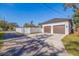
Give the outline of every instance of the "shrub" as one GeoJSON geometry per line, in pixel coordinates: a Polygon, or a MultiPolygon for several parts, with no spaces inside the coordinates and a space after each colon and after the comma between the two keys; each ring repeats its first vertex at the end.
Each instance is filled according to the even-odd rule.
{"type": "Polygon", "coordinates": [[[3,41],[3,37],[4,33],[2,32],[0,32],[0,48],[2,48],[3,41]]]}

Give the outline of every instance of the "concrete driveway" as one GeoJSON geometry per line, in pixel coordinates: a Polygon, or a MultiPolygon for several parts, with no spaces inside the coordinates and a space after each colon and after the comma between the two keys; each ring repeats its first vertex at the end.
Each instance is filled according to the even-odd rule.
{"type": "Polygon", "coordinates": [[[55,49],[62,51],[63,49],[63,52],[58,55],[63,55],[61,56],[65,55],[65,56],[69,55],[65,50],[65,48],[62,41],[60,40],[66,35],[62,34],[55,34],[53,35],[46,40],[46,42],[50,45],[55,47],[55,49]]]}
{"type": "MultiPolygon", "coordinates": [[[[63,44],[61,40],[65,35],[64,34],[44,35],[44,34],[43,35],[36,35],[35,37],[32,37],[32,38],[30,37],[29,40],[27,40],[28,38],[26,38],[24,40],[26,40],[27,41],[21,42],[21,44],[19,43],[21,45],[20,48],[18,49],[18,43],[15,42],[17,40],[14,40],[14,43],[16,43],[14,46],[14,48],[11,47],[9,51],[7,51],[4,53],[1,52],[1,55],[8,55],[9,56],[9,55],[18,55],[19,56],[19,55],[27,56],[27,55],[31,55],[31,56],[43,56],[44,55],[44,56],[47,55],[47,56],[69,56],[65,50],[63,44]],[[34,47],[36,47],[34,48],[34,47]],[[8,53],[8,54],[7,54],[8,53]]],[[[22,38],[19,38],[19,40],[21,39],[21,41],[23,41],[23,39],[22,38]]],[[[17,42],[18,42],[18,41],[17,42]]],[[[13,45],[12,45],[13,46],[13,45]]],[[[7,50],[7,49],[6,49],[7,50]]]]}
{"type": "Polygon", "coordinates": [[[48,41],[49,45],[54,45],[54,47],[59,48],[64,48],[63,43],[62,44],[61,39],[66,35],[62,34],[55,34],[53,35],[46,40],[47,43],[48,41]]]}

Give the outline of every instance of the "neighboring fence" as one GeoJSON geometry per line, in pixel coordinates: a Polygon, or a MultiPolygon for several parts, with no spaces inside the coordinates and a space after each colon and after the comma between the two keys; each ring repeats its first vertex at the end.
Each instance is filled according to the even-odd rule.
{"type": "Polygon", "coordinates": [[[32,33],[31,32],[30,29],[32,28],[24,28],[23,33],[28,34],[32,33]]]}
{"type": "Polygon", "coordinates": [[[38,33],[42,32],[42,28],[40,27],[41,28],[36,27],[38,28],[30,28],[30,32],[33,33],[38,33]]]}
{"type": "Polygon", "coordinates": [[[36,28],[32,27],[34,28],[16,28],[16,32],[28,34],[33,33],[41,33],[42,32],[42,28],[40,27],[34,27],[36,28]]]}

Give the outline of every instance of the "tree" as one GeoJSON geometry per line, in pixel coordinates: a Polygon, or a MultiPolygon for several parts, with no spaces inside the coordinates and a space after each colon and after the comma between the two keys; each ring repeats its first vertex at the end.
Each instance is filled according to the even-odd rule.
{"type": "Polygon", "coordinates": [[[3,28],[1,29],[6,30],[6,27],[8,22],[3,20],[0,20],[0,28],[3,28]]]}
{"type": "Polygon", "coordinates": [[[24,27],[35,27],[35,24],[34,26],[33,21],[29,22],[31,23],[26,23],[25,22],[24,27]]]}
{"type": "Polygon", "coordinates": [[[76,26],[75,25],[76,29],[79,28],[79,12],[77,10],[74,14],[74,23],[76,26]]]}
{"type": "Polygon", "coordinates": [[[73,8],[75,11],[77,8],[76,3],[65,3],[64,6],[64,10],[66,10],[68,8],[73,8]]]}
{"type": "Polygon", "coordinates": [[[15,23],[8,23],[7,29],[10,30],[15,30],[16,26],[17,27],[19,26],[15,23]]]}
{"type": "Polygon", "coordinates": [[[72,17],[72,21],[73,31],[75,32],[77,27],[79,27],[79,8],[78,8],[76,3],[66,3],[65,2],[64,7],[65,10],[69,8],[73,8],[74,14],[72,17]]]}
{"type": "Polygon", "coordinates": [[[26,23],[22,26],[25,27],[30,27],[30,24],[28,23],[26,23]]]}
{"type": "Polygon", "coordinates": [[[5,31],[10,30],[14,30],[16,29],[14,28],[19,26],[15,23],[10,23],[6,21],[2,20],[0,20],[0,28],[1,28],[5,31]]]}

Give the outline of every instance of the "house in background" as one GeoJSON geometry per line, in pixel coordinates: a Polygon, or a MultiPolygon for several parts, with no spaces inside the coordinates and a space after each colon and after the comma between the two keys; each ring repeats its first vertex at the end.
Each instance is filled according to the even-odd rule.
{"type": "Polygon", "coordinates": [[[49,20],[45,22],[41,23],[42,27],[42,33],[53,34],[63,34],[67,35],[71,32],[72,28],[72,24],[71,19],[59,18],[56,18],[49,20]]]}

